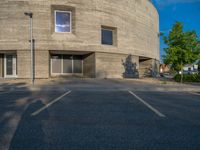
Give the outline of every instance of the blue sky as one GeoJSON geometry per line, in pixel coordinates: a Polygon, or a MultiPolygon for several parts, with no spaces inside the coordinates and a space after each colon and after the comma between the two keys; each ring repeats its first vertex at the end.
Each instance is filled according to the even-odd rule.
{"type": "MultiPolygon", "coordinates": [[[[179,21],[184,23],[184,30],[195,30],[198,34],[199,38],[200,36],[200,0],[153,0],[154,5],[155,5],[158,10],[160,17],[160,31],[166,34],[170,31],[171,28],[175,21],[179,21]]],[[[163,49],[165,46],[161,38],[161,56],[164,54],[163,49]]]]}

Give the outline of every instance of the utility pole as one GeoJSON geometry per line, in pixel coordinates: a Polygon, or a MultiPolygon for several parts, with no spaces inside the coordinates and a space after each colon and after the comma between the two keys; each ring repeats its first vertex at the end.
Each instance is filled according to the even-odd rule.
{"type": "Polygon", "coordinates": [[[33,13],[31,12],[26,12],[24,13],[27,17],[28,15],[30,19],[30,60],[31,58],[30,62],[31,60],[30,72],[30,76],[32,84],[33,86],[34,84],[34,60],[33,55],[34,57],[33,52],[33,13]]]}

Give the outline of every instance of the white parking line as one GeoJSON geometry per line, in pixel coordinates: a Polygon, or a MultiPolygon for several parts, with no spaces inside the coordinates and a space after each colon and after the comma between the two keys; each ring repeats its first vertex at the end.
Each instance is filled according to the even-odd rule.
{"type": "Polygon", "coordinates": [[[69,91],[67,92],[55,99],[49,103],[47,104],[43,107],[36,111],[31,114],[31,116],[36,116],[37,115],[47,108],[51,106],[51,105],[55,103],[61,99],[65,96],[71,93],[71,91],[69,91]]]}
{"type": "Polygon", "coordinates": [[[160,117],[166,117],[166,116],[153,107],[141,98],[136,95],[136,94],[131,91],[128,92],[141,102],[147,107],[160,117]]]}
{"type": "Polygon", "coordinates": [[[188,92],[191,94],[200,96],[200,94],[198,93],[192,92],[188,92]]]}

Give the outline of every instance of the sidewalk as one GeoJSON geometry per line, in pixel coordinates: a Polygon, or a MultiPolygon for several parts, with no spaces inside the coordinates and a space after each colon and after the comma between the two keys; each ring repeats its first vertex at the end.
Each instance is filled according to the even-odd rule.
{"type": "Polygon", "coordinates": [[[200,92],[200,85],[198,84],[192,85],[194,84],[181,84],[176,82],[170,81],[164,81],[157,79],[150,78],[136,79],[102,79],[80,78],[71,78],[73,79],[68,78],[64,79],[65,78],[61,78],[59,79],[38,79],[36,80],[34,85],[32,85],[30,80],[25,79],[9,80],[4,80],[4,81],[0,83],[0,92],[17,91],[41,91],[39,90],[48,91],[65,91],[70,89],[71,90],[103,90],[101,91],[108,90],[115,90],[126,91],[130,90],[139,91],[151,91],[172,92],[200,92]]]}

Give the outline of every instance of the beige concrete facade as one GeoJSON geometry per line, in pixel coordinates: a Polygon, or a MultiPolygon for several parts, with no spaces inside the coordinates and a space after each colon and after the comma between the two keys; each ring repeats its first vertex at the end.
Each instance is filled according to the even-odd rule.
{"type": "Polygon", "coordinates": [[[23,14],[24,12],[29,11],[33,12],[33,31],[35,42],[34,48],[35,52],[35,63],[34,72],[36,78],[47,78],[51,77],[51,52],[58,53],[56,54],[64,53],[68,54],[75,53],[83,56],[83,76],[103,78],[120,78],[124,77],[125,68],[124,63],[129,55],[133,61],[132,61],[140,76],[144,75],[144,72],[152,67],[155,61],[159,61],[159,18],[157,10],[149,0],[66,0],[0,0],[0,55],[0,69],[0,76],[4,76],[5,66],[1,57],[5,54],[13,52],[16,54],[17,58],[16,64],[17,76],[19,78],[30,78],[30,62],[29,23],[29,18],[23,14]],[[56,33],[54,30],[55,27],[54,10],[67,11],[71,11],[72,15],[72,33],[56,33]],[[101,30],[102,26],[110,27],[115,29],[114,36],[114,45],[101,45],[101,30]]]}
{"type": "Polygon", "coordinates": [[[96,60],[95,53],[90,54],[86,55],[83,62],[83,66],[84,70],[83,71],[84,76],[89,77],[96,77],[96,60]]]}

